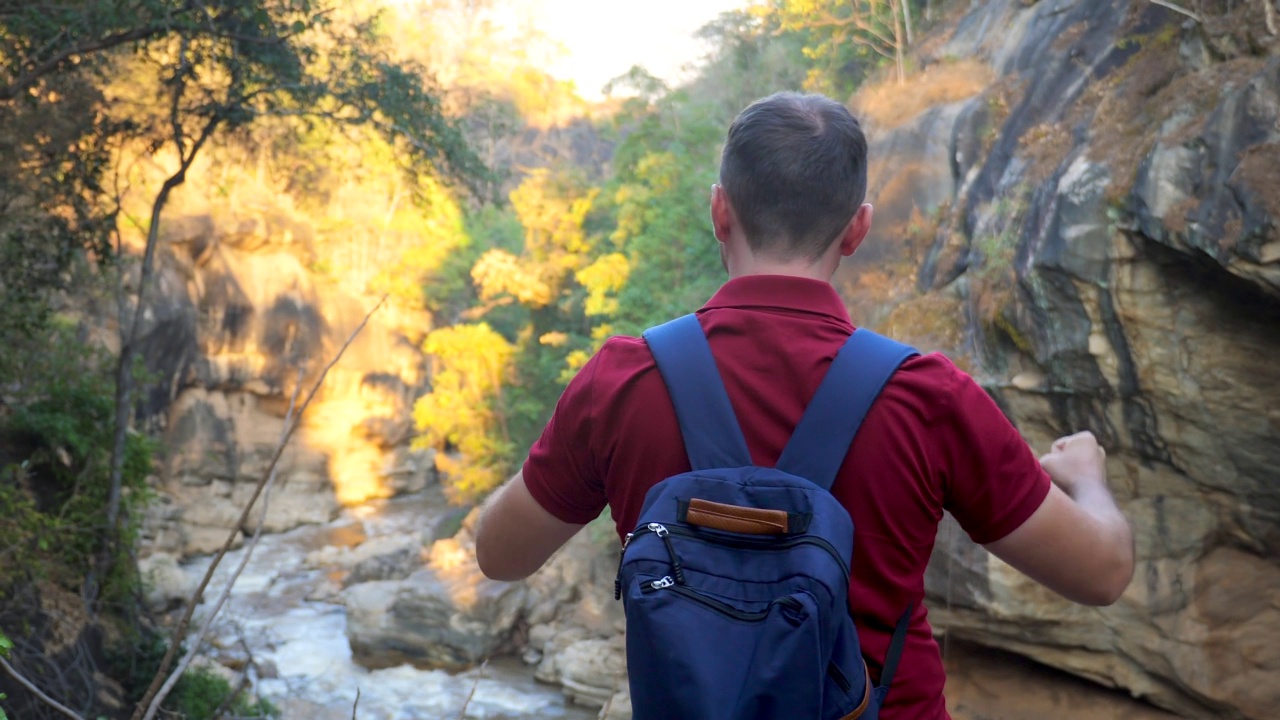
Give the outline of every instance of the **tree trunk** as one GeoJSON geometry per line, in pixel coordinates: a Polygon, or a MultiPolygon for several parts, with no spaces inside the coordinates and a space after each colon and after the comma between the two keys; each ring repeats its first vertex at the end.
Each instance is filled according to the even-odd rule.
{"type": "Polygon", "coordinates": [[[893,19],[895,61],[897,68],[898,81],[899,85],[905,84],[905,54],[901,11],[904,0],[891,0],[890,7],[893,19]]]}
{"type": "Polygon", "coordinates": [[[906,45],[908,48],[914,46],[911,10],[910,6],[911,0],[900,0],[902,8],[902,13],[904,22],[906,45]]]}
{"type": "Polygon", "coordinates": [[[133,367],[139,330],[146,307],[146,294],[154,272],[154,258],[158,240],[163,210],[173,190],[185,182],[185,175],[202,147],[220,124],[221,118],[215,117],[208,120],[200,135],[187,152],[182,153],[179,135],[180,165],[177,171],[164,182],[153,203],[137,291],[137,300],[126,334],[123,313],[120,319],[122,336],[120,355],[116,370],[115,409],[115,423],[109,469],[109,489],[102,549],[95,568],[86,584],[86,600],[91,603],[96,600],[98,585],[109,573],[118,538],[119,520],[125,454],[132,413],[133,399],[133,367]]]}
{"type": "MultiPolygon", "coordinates": [[[[153,203],[145,249],[142,261],[135,305],[131,320],[126,324],[124,318],[120,318],[121,348],[116,371],[115,406],[115,423],[109,470],[109,491],[106,512],[106,525],[96,579],[99,583],[109,572],[117,540],[124,465],[128,433],[131,423],[133,404],[133,369],[138,334],[146,305],[146,293],[154,271],[154,259],[163,209],[173,189],[184,183],[186,167],[186,163],[174,175],[166,180],[153,203]]],[[[91,581],[88,600],[95,601],[98,587],[91,581]]]]}

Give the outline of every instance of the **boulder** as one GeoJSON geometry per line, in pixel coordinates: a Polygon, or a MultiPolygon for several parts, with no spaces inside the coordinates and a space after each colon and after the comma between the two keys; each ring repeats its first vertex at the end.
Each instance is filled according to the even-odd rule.
{"type": "Polygon", "coordinates": [[[492,656],[509,643],[525,600],[526,589],[521,583],[502,583],[486,579],[476,566],[473,547],[457,539],[439,540],[432,548],[427,566],[400,580],[366,582],[351,586],[342,594],[348,611],[347,634],[355,661],[373,669],[408,663],[428,668],[462,669],[492,656]]]}
{"type": "Polygon", "coordinates": [[[164,612],[187,601],[195,590],[196,582],[179,566],[177,557],[168,553],[154,553],[138,561],[139,574],[143,583],[145,601],[151,610],[157,612],[164,612]]]}
{"type": "Polygon", "coordinates": [[[602,707],[627,685],[626,672],[625,636],[616,636],[608,640],[596,639],[580,640],[569,645],[554,658],[560,682],[567,697],[578,704],[594,707],[602,707]]]}

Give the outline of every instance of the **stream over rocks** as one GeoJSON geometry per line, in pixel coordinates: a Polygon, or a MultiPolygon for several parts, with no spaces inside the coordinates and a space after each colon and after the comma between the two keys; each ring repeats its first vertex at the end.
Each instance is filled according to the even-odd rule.
{"type": "MultiPolygon", "coordinates": [[[[460,673],[416,668],[393,653],[381,658],[366,647],[360,663],[353,656],[345,598],[366,589],[383,588],[393,593],[392,581],[421,572],[435,536],[456,528],[462,518],[432,491],[345,509],[333,522],[301,527],[285,533],[264,535],[215,623],[204,653],[206,665],[232,679],[252,660],[257,693],[280,707],[284,720],[349,719],[359,690],[357,716],[363,720],[552,718],[570,720],[594,718],[597,713],[568,703],[559,687],[534,681],[534,670],[514,658],[501,658],[460,673]]],[[[246,550],[242,548],[228,554],[217,570],[192,625],[200,625],[246,550]]],[[[182,574],[193,587],[212,559],[203,555],[181,565],[182,574]]]]}

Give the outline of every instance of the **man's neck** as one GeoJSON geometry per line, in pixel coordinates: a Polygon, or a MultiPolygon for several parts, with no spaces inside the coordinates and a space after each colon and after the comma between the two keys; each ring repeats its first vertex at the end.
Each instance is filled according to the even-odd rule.
{"type": "Polygon", "coordinates": [[[814,263],[809,261],[794,261],[788,262],[750,256],[746,258],[735,258],[726,264],[730,280],[749,276],[766,275],[785,276],[811,279],[829,283],[834,273],[835,267],[825,260],[814,263]]]}

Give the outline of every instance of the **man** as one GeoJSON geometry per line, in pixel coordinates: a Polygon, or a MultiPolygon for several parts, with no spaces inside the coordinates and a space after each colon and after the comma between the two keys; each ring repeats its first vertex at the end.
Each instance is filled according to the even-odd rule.
{"type": "MultiPolygon", "coordinates": [[[[945,357],[935,354],[907,359],[870,409],[831,491],[852,516],[856,532],[849,601],[872,677],[878,678],[896,619],[909,604],[915,607],[902,660],[881,715],[885,720],[945,719],[943,665],[925,611],[923,577],[944,509],[952,513],[975,542],[1054,591],[1081,604],[1106,605],[1116,601],[1133,576],[1132,531],[1107,490],[1103,452],[1088,432],[1060,439],[1039,462],[989,396],[945,357]]],[[[772,467],[839,348],[855,328],[830,282],[842,258],[854,254],[871,226],[873,209],[863,202],[866,186],[866,140],[857,122],[845,107],[821,96],[783,93],[755,102],[733,122],[723,152],[720,179],[711,196],[711,221],[730,279],[698,313],[756,465],[772,467]]],[[[476,540],[479,567],[492,579],[513,580],[527,576],[608,504],[620,535],[632,530],[647,490],[659,481],[690,469],[671,401],[648,348],[641,338],[616,337],[608,341],[571,382],[521,471],[491,498],[481,517],[476,540]]]]}

